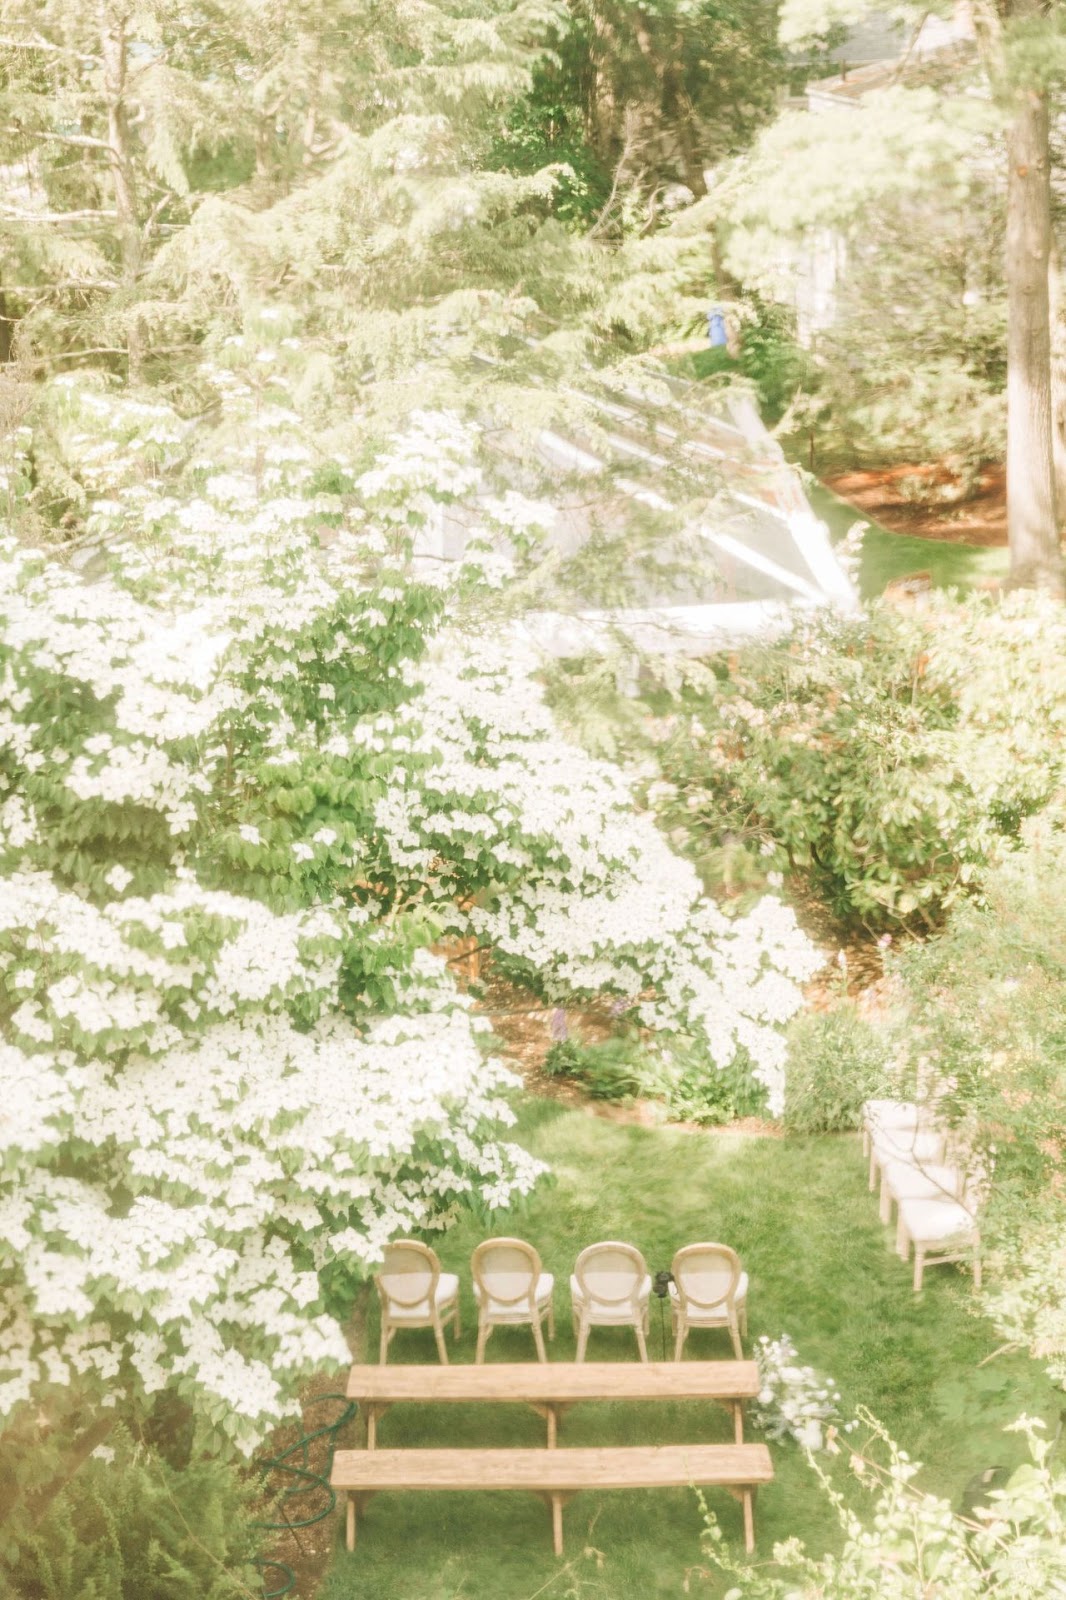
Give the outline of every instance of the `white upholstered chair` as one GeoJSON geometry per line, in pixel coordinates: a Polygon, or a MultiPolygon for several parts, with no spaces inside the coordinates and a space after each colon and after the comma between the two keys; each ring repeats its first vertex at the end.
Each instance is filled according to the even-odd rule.
{"type": "Polygon", "coordinates": [[[740,1334],[747,1334],[747,1301],[748,1279],[735,1252],[729,1246],[713,1243],[700,1243],[684,1247],[675,1254],[671,1268],[674,1280],[670,1287],[673,1326],[675,1337],[675,1361],[680,1359],[689,1331],[698,1328],[728,1328],[737,1360],[744,1358],[740,1334]]]}
{"type": "Polygon", "coordinates": [[[443,1329],[449,1322],[453,1322],[455,1338],[460,1336],[459,1283],[457,1275],[443,1272],[436,1254],[426,1245],[412,1239],[392,1242],[386,1249],[382,1268],[376,1279],[381,1311],[380,1361],[386,1363],[390,1341],[399,1329],[432,1328],[441,1362],[449,1363],[443,1329]]]}
{"type": "Polygon", "coordinates": [[[643,1255],[632,1245],[615,1241],[606,1241],[589,1246],[580,1253],[570,1280],[573,1318],[577,1341],[576,1360],[584,1359],[590,1327],[596,1326],[630,1326],[634,1328],[641,1360],[648,1361],[647,1338],[651,1281],[643,1255]]]}
{"type": "Polygon", "coordinates": [[[539,1254],[530,1244],[515,1238],[503,1237],[483,1241],[473,1252],[471,1263],[474,1294],[478,1310],[478,1334],[475,1362],[482,1362],[487,1341],[494,1326],[531,1324],[539,1361],[547,1361],[541,1323],[547,1321],[549,1338],[554,1338],[553,1275],[543,1272],[539,1254]]]}
{"type": "Polygon", "coordinates": [[[946,1149],[945,1136],[941,1131],[924,1122],[910,1128],[874,1128],[871,1133],[869,1155],[869,1187],[872,1192],[877,1188],[879,1171],[888,1162],[901,1161],[920,1166],[943,1162],[946,1149]]]}
{"type": "Polygon", "coordinates": [[[883,1223],[890,1223],[893,1204],[897,1204],[903,1200],[938,1199],[958,1200],[963,1190],[965,1179],[960,1168],[950,1163],[909,1161],[901,1158],[895,1158],[882,1163],[880,1170],[880,1218],[883,1223]]]}
{"type": "Polygon", "coordinates": [[[977,1223],[979,1188],[972,1184],[967,1186],[959,1199],[939,1198],[902,1198],[898,1204],[896,1249],[903,1260],[907,1260],[912,1247],[914,1251],[913,1289],[916,1293],[921,1291],[925,1266],[971,1259],[975,1289],[980,1289],[982,1280],[979,1230],[977,1223]]]}
{"type": "Polygon", "coordinates": [[[871,1140],[875,1131],[880,1130],[915,1130],[921,1119],[920,1107],[913,1102],[896,1101],[888,1099],[871,1099],[862,1105],[863,1155],[869,1155],[871,1140]]]}

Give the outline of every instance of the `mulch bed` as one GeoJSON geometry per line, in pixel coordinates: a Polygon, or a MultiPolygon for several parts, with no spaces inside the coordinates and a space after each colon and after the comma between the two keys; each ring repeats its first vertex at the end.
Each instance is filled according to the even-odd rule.
{"type": "Polygon", "coordinates": [[[949,467],[942,465],[909,465],[869,471],[854,470],[825,479],[828,488],[863,514],[895,532],[936,541],[987,547],[1007,547],[1006,488],[1005,468],[993,465],[980,471],[976,491],[965,498],[956,498],[959,483],[949,467]]]}

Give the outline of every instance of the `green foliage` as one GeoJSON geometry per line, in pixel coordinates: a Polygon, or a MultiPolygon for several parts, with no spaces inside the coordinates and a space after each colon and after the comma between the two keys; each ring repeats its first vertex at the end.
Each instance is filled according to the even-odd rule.
{"type": "Polygon", "coordinates": [[[680,364],[682,371],[699,379],[734,373],[749,381],[765,422],[776,425],[802,395],[815,395],[824,379],[821,367],[797,341],[795,313],[756,293],[731,303],[731,314],[739,326],[739,348],[735,357],[722,347],[704,349],[680,364]]]}
{"type": "Polygon", "coordinates": [[[853,1131],[859,1126],[861,1105],[868,1099],[884,1092],[889,1078],[890,1046],[883,1032],[875,1029],[859,1015],[853,1003],[844,1000],[826,1012],[806,1012],[793,1021],[788,1034],[789,1051],[783,1120],[788,1133],[807,1134],[853,1131]]]}
{"type": "MultiPolygon", "coordinates": [[[[118,1424],[90,1458],[79,1464],[39,1516],[33,1499],[14,1506],[0,1551],[0,1594],[7,1600],[155,1600],[242,1600],[260,1592],[259,1576],[252,1564],[263,1536],[254,1528],[252,1485],[242,1483],[230,1465],[196,1454],[181,1472],[137,1442],[118,1424]]],[[[62,1478],[62,1456],[38,1438],[35,1449],[46,1454],[51,1471],[62,1478]]]]}
{"type": "Polygon", "coordinates": [[[563,96],[580,105],[590,146],[607,169],[624,173],[645,195],[673,182],[682,182],[697,197],[705,192],[704,168],[747,144],[755,130],[772,116],[784,66],[775,38],[776,0],[644,0],[572,0],[573,38],[563,64],[569,67],[569,81],[563,80],[563,96]]]}
{"type": "Polygon", "coordinates": [[[1045,819],[1025,826],[1026,848],[1007,858],[987,879],[983,905],[960,905],[939,938],[906,949],[894,964],[904,999],[900,1032],[912,1061],[920,1059],[950,1086],[941,1114],[964,1130],[977,1162],[993,1179],[981,1222],[996,1268],[989,1303],[1005,1337],[1021,1342],[1046,1361],[1058,1382],[1066,1382],[1066,1292],[1061,1268],[1066,1240],[1066,1192],[1062,1179],[1066,1120],[1066,921],[1062,890],[1066,867],[1066,839],[1045,819]]]}
{"type": "Polygon", "coordinates": [[[1054,609],[1015,596],[996,604],[983,597],[961,604],[941,600],[935,613],[906,615],[883,605],[861,620],[814,622],[770,645],[756,645],[689,675],[692,686],[659,752],[667,787],[660,798],[668,823],[686,832],[691,853],[709,880],[777,885],[784,870],[802,870],[840,918],[874,928],[935,925],[950,907],[978,887],[984,870],[1018,834],[1022,818],[1048,804],[1061,780],[1066,677],[1053,642],[1063,625],[1054,609]]]}
{"type": "Polygon", "coordinates": [[[553,1044],[545,1059],[544,1070],[549,1076],[565,1076],[578,1080],[593,1098],[615,1101],[622,1101],[653,1095],[662,1084],[662,1074],[657,1072],[655,1062],[637,1039],[620,1037],[584,1044],[571,1038],[553,1044]]]}
{"type": "Polygon", "coordinates": [[[753,1569],[740,1565],[725,1544],[716,1520],[701,1497],[705,1522],[704,1551],[715,1571],[737,1581],[726,1600],[922,1600],[934,1594],[941,1600],[975,1600],[993,1593],[1007,1600],[1027,1600],[1064,1593],[1066,1583],[1066,1473],[1042,1433],[1043,1423],[1024,1417],[1012,1427],[1027,1441],[1030,1457],[966,1516],[956,1514],[941,1496],[922,1490],[915,1481],[919,1468],[864,1408],[859,1409],[869,1442],[847,1452],[848,1464],[864,1500],[873,1492],[872,1529],[853,1508],[847,1489],[810,1458],[825,1496],[836,1512],[844,1540],[839,1553],[813,1557],[796,1538],[775,1547],[773,1563],[753,1569]]]}
{"type": "Polygon", "coordinates": [[[633,1036],[620,1036],[586,1044],[571,1037],[553,1044],[545,1057],[544,1070],[550,1076],[566,1076],[580,1083],[592,1098],[626,1103],[638,1098],[662,1103],[664,1119],[725,1125],[741,1117],[765,1112],[765,1092],[753,1082],[745,1052],[727,1068],[719,1068],[702,1052],[684,1045],[667,1048],[645,1044],[633,1036]]]}

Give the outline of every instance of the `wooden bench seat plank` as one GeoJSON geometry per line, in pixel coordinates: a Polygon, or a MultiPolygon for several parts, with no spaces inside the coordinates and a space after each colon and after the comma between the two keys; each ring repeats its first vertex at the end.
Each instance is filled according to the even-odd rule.
{"type": "Polygon", "coordinates": [[[552,1491],[638,1487],[642,1488],[760,1484],[772,1481],[773,1471],[767,1446],[761,1444],[733,1445],[697,1444],[685,1445],[568,1448],[551,1451],[544,1449],[416,1449],[336,1452],[331,1477],[333,1487],[344,1490],[461,1490],[484,1489],[552,1491]]]}
{"type": "Polygon", "coordinates": [[[743,1505],[746,1549],[754,1549],[753,1495],[757,1486],[773,1481],[773,1467],[766,1445],[672,1445],[654,1446],[557,1449],[426,1449],[336,1452],[330,1479],[333,1488],[348,1492],[347,1549],[355,1549],[357,1507],[374,1493],[390,1490],[527,1490],[542,1496],[551,1504],[554,1553],[562,1555],[562,1508],[565,1500],[582,1490],[688,1487],[724,1487],[741,1499],[743,1505]]]}
{"type": "Polygon", "coordinates": [[[755,1361],[672,1361],[668,1362],[507,1363],[476,1365],[353,1366],[348,1377],[347,1394],[350,1399],[391,1403],[413,1400],[429,1403],[470,1402],[479,1400],[570,1403],[595,1400],[750,1399],[758,1395],[761,1385],[755,1361]]]}
{"type": "Polygon", "coordinates": [[[424,1403],[504,1402],[529,1404],[548,1419],[548,1445],[555,1445],[560,1412],[577,1402],[627,1400],[708,1401],[724,1405],[733,1413],[735,1442],[743,1443],[743,1402],[758,1395],[761,1385],[756,1362],[735,1361],[671,1362],[512,1363],[467,1365],[353,1366],[348,1377],[347,1396],[360,1404],[366,1416],[368,1449],[376,1447],[377,1420],[392,1404],[413,1401],[424,1403]]]}

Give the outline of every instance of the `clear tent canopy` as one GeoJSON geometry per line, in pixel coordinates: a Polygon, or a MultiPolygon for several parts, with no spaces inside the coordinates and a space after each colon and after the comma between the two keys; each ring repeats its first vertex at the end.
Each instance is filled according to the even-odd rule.
{"type": "MultiPolygon", "coordinates": [[[[581,655],[625,639],[641,650],[698,653],[746,635],[780,629],[793,608],[854,610],[858,599],[781,448],[765,428],[748,393],[739,387],[715,388],[675,377],[648,361],[629,361],[620,368],[585,370],[563,387],[555,419],[527,436],[506,428],[489,430],[496,483],[551,503],[556,521],[547,537],[556,576],[521,625],[549,654],[581,655]]],[[[446,508],[421,540],[419,555],[431,562],[460,560],[478,518],[477,502],[446,508]]],[[[495,367],[500,357],[476,358],[495,367]]]]}

